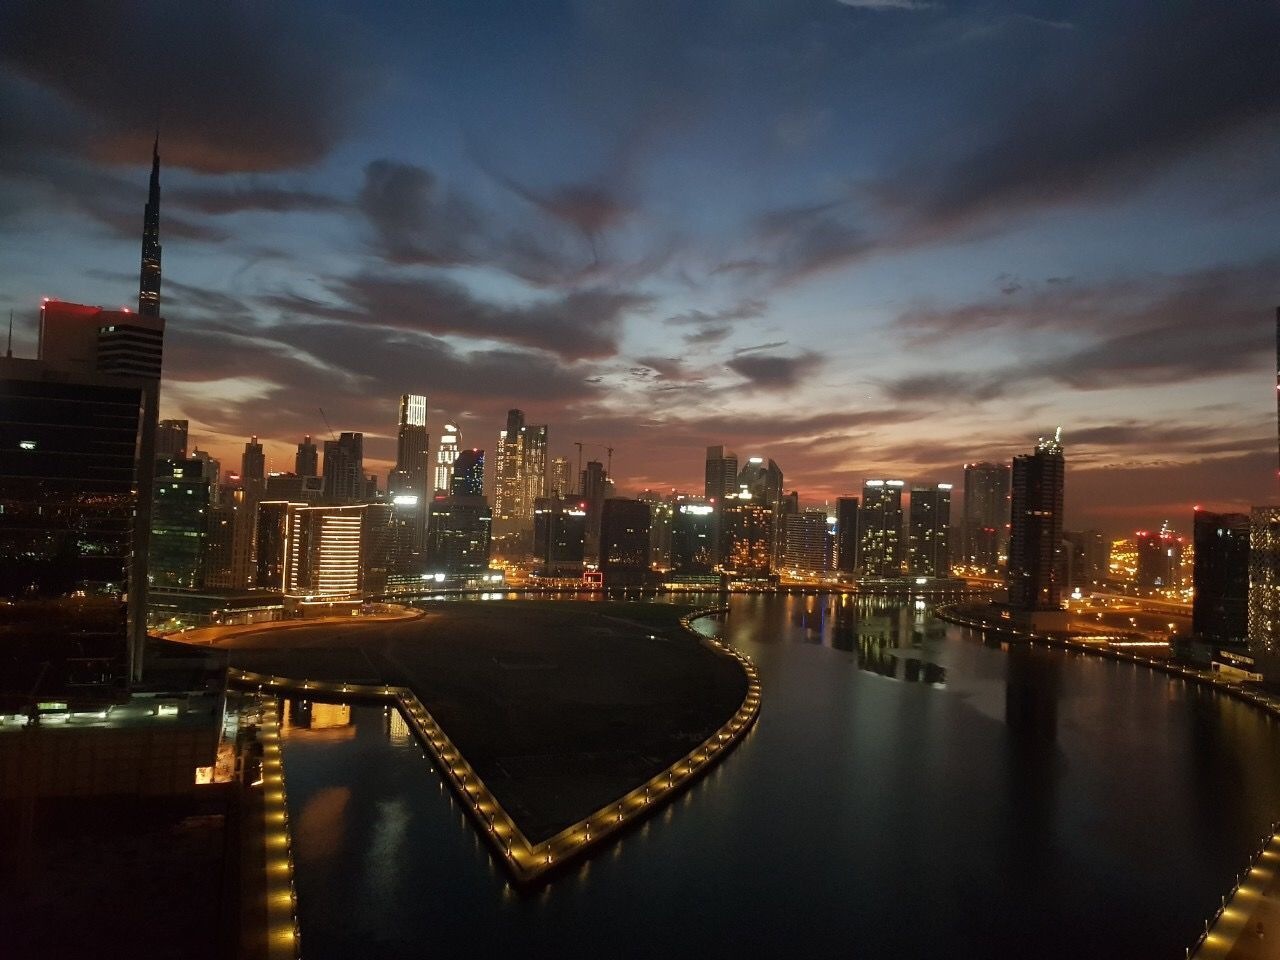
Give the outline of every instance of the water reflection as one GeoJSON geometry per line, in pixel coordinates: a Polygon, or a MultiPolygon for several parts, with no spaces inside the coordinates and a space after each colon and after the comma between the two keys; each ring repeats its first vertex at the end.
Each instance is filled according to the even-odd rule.
{"type": "Polygon", "coordinates": [[[285,764],[295,835],[300,917],[309,960],[363,956],[405,960],[432,953],[637,957],[791,956],[803,931],[804,953],[890,957],[1124,958],[1183,955],[1280,803],[1280,750],[1269,722],[1246,706],[1132,666],[1040,649],[987,647],[971,632],[941,624],[915,606],[849,598],[734,596],[728,618],[703,627],[724,634],[756,658],[765,692],[762,719],[741,746],[688,794],[582,868],[533,895],[514,893],[396,712],[379,705],[353,705],[347,725],[315,729],[316,706],[285,733],[285,764]]]}

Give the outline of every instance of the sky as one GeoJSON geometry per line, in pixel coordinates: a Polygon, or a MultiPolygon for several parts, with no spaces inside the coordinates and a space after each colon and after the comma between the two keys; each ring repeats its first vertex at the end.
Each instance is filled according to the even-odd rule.
{"type": "Polygon", "coordinates": [[[1280,264],[1280,2],[966,2],[947,0],[640,0],[345,4],[322,0],[195,4],[10,0],[0,12],[0,309],[15,310],[15,354],[33,355],[41,296],[116,307],[136,305],[141,223],[153,133],[160,124],[165,350],[161,416],[189,418],[195,442],[234,469],[249,434],[266,443],[269,470],[288,470],[301,435],[363,430],[371,469],[391,465],[399,393],[425,393],[433,444],[446,420],[459,423],[465,444],[491,450],[511,406],[550,428],[552,455],[603,457],[609,444],[620,491],[669,486],[700,493],[707,444],[775,459],[806,505],[855,492],[867,476],[961,483],[964,462],[1023,454],[1061,425],[1068,461],[1067,526],[1117,534],[1166,521],[1186,531],[1194,505],[1233,510],[1277,500],[1273,355],[1280,264]]]}

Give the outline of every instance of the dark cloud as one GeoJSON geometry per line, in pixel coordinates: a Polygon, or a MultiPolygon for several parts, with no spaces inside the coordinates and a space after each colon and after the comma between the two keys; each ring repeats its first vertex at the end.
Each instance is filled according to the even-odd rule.
{"type": "Polygon", "coordinates": [[[1050,204],[1125,191],[1205,145],[1280,112],[1280,85],[1275,74],[1274,53],[1280,46],[1280,6],[1272,3],[1199,3],[1103,5],[1081,13],[1081,27],[1036,61],[1013,89],[1006,87],[978,128],[968,120],[940,143],[936,141],[871,192],[914,224],[906,229],[920,239],[987,215],[1040,204],[1050,204]]]}
{"type": "Polygon", "coordinates": [[[38,138],[37,144],[71,147],[76,153],[111,162],[145,162],[157,120],[162,124],[162,152],[167,163],[209,173],[276,170],[310,165],[323,158],[342,137],[368,83],[370,59],[361,45],[360,21],[337,15],[330,6],[289,0],[266,4],[238,1],[209,4],[175,4],[158,0],[57,3],[15,0],[0,15],[0,58],[9,70],[48,92],[63,114],[51,123],[57,139],[45,138],[41,128],[23,127],[16,135],[38,138]]]}
{"type": "Polygon", "coordinates": [[[763,300],[753,298],[744,300],[730,307],[717,311],[692,310],[666,318],[663,322],[669,325],[691,325],[702,326],[760,317],[766,311],[767,303],[763,300]]]}
{"type": "Polygon", "coordinates": [[[731,335],[733,329],[728,325],[707,325],[684,335],[683,340],[688,346],[709,346],[722,341],[731,335]]]}
{"type": "Polygon", "coordinates": [[[357,206],[375,229],[381,249],[393,262],[435,265],[455,265],[475,262],[482,257],[483,219],[479,210],[464,198],[444,189],[430,171],[414,165],[379,158],[366,166],[364,183],[357,197],[357,206]]]}
{"type": "Polygon", "coordinates": [[[820,355],[809,351],[793,357],[752,352],[736,356],[727,363],[728,368],[752,382],[755,386],[771,390],[787,389],[798,385],[803,378],[815,372],[821,363],[820,355]]]}
{"type": "MultiPolygon", "coordinates": [[[[510,306],[479,300],[460,284],[448,279],[365,274],[328,284],[339,303],[327,303],[294,295],[276,295],[266,301],[288,315],[317,318],[380,328],[497,340],[551,352],[568,359],[601,358],[616,354],[624,316],[647,307],[649,298],[641,294],[597,289],[576,290],[526,305],[510,306]]],[[[350,325],[347,336],[358,336],[350,325]]]]}
{"type": "Polygon", "coordinates": [[[171,205],[217,215],[248,211],[262,211],[276,213],[303,212],[320,212],[340,210],[348,206],[347,201],[322,193],[284,188],[276,186],[251,184],[224,188],[192,188],[169,190],[164,197],[166,207],[171,205]]]}
{"type": "Polygon", "coordinates": [[[1003,396],[1008,386],[998,377],[949,373],[930,373],[909,375],[884,382],[882,388],[884,395],[891,400],[904,403],[917,402],[958,401],[981,402],[1003,396]]]}

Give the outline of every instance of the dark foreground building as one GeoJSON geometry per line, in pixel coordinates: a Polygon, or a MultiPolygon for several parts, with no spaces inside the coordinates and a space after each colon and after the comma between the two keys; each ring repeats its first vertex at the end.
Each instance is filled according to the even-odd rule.
{"type": "Polygon", "coordinates": [[[1194,517],[1194,565],[1193,632],[1199,638],[1215,644],[1246,644],[1248,635],[1248,618],[1250,517],[1241,513],[1219,513],[1197,510],[1194,517]]]}
{"type": "Polygon", "coordinates": [[[1011,531],[1008,562],[1009,607],[1023,611],[1057,611],[1061,605],[1061,587],[1057,559],[1062,544],[1065,464],[1059,429],[1052,438],[1041,438],[1032,454],[1015,457],[1012,466],[1012,492],[1011,531]]]}

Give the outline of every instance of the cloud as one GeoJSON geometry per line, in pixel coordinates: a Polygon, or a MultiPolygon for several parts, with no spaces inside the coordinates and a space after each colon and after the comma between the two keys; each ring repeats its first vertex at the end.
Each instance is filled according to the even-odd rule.
{"type": "Polygon", "coordinates": [[[815,371],[821,364],[821,358],[817,353],[808,352],[792,357],[751,352],[737,355],[726,364],[732,371],[747,379],[755,386],[770,390],[787,389],[798,385],[802,379],[815,371]]]}
{"type": "Polygon", "coordinates": [[[841,5],[852,8],[879,11],[915,11],[935,8],[939,4],[925,0],[836,0],[841,5]]]}
{"type": "MultiPolygon", "coordinates": [[[[568,359],[601,358],[616,355],[624,316],[647,308],[650,299],[642,294],[598,288],[576,290],[523,305],[507,305],[480,300],[459,283],[444,278],[410,277],[363,273],[355,277],[332,281],[328,286],[338,302],[325,302],[290,294],[270,296],[265,300],[286,314],[388,329],[502,341],[549,352],[568,359]]],[[[348,326],[348,336],[356,335],[352,326],[348,326]]]]}
{"type": "Polygon", "coordinates": [[[712,324],[700,328],[683,336],[684,342],[690,346],[709,346],[720,342],[728,338],[732,332],[732,328],[728,325],[718,325],[712,324]]]}
{"type": "Polygon", "coordinates": [[[323,6],[294,0],[266,3],[173,4],[159,0],[62,4],[15,0],[0,17],[0,59],[8,69],[47,92],[46,102],[59,104],[53,127],[63,132],[55,144],[38,129],[25,128],[23,134],[47,146],[68,146],[81,155],[108,162],[145,162],[157,120],[162,126],[162,152],[166,163],[208,173],[278,170],[313,165],[343,138],[371,80],[359,22],[323,6]]]}
{"type": "Polygon", "coordinates": [[[968,225],[977,219],[1027,208],[1125,193],[1190,153],[1280,112],[1280,86],[1274,74],[1274,52],[1280,45],[1280,6],[1267,3],[1232,4],[1229,13],[1212,1],[1174,5],[1148,4],[1106,9],[1080,40],[1066,40],[1022,79],[1009,110],[994,109],[976,132],[970,123],[930,144],[922,159],[907,165],[868,191],[906,220],[904,239],[924,240],[968,225]]]}
{"type": "Polygon", "coordinates": [[[297,190],[268,185],[249,184],[222,188],[181,188],[167,191],[164,196],[165,206],[171,205],[216,215],[220,215],[248,211],[260,211],[276,213],[305,212],[323,212],[343,209],[348,206],[347,201],[327,194],[304,190],[297,190]]]}

